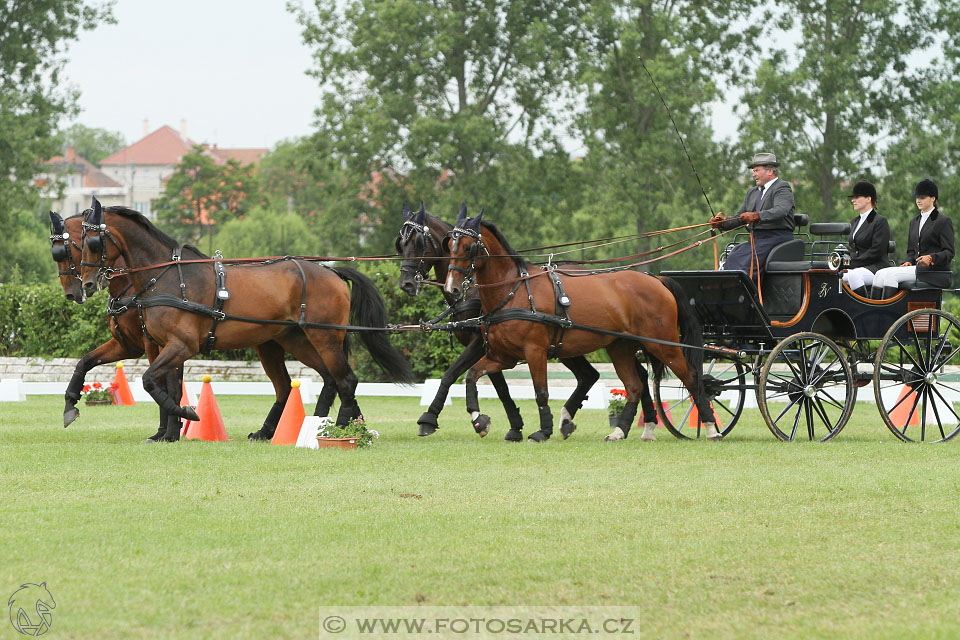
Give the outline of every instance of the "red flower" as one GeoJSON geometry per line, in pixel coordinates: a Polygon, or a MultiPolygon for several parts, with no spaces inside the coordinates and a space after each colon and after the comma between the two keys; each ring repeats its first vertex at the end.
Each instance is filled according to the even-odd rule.
{"type": "Polygon", "coordinates": [[[94,389],[98,389],[102,388],[102,384],[100,382],[96,382],[92,385],[94,389]]]}
{"type": "Polygon", "coordinates": [[[119,385],[115,382],[111,382],[109,385],[109,390],[115,390],[117,389],[119,385]]]}
{"type": "Polygon", "coordinates": [[[91,389],[90,385],[84,385],[82,388],[82,393],[88,393],[90,390],[91,389]]]}
{"type": "Polygon", "coordinates": [[[610,393],[615,396],[626,397],[627,393],[625,389],[611,389],[610,393]]]}

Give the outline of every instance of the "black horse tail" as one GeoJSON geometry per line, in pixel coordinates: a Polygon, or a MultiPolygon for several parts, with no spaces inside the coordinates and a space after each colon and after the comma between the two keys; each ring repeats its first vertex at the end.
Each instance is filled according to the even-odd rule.
{"type": "MultiPolygon", "coordinates": [[[[343,267],[332,268],[332,270],[352,285],[350,315],[351,324],[366,327],[387,327],[387,314],[385,302],[371,279],[354,269],[343,267]]],[[[407,384],[415,382],[415,376],[409,364],[400,351],[390,343],[385,331],[360,331],[358,337],[370,353],[374,361],[387,375],[390,381],[407,384]]]]}
{"type": "Polygon", "coordinates": [[[692,370],[694,385],[698,392],[702,392],[702,373],[704,357],[702,327],[686,294],[680,285],[674,280],[668,277],[660,276],[661,281],[673,295],[677,306],[677,316],[681,341],[685,346],[682,351],[689,368],[692,370]]]}

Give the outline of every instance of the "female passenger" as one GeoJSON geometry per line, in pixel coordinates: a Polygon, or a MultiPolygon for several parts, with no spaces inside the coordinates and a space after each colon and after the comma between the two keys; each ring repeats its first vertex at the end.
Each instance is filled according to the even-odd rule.
{"type": "Polygon", "coordinates": [[[913,284],[919,282],[935,287],[949,287],[951,283],[951,263],[954,256],[954,232],[951,219],[937,210],[938,187],[931,179],[925,179],[916,184],[914,196],[919,213],[910,222],[907,248],[906,261],[898,267],[885,268],[876,273],[873,285],[875,296],[879,292],[882,300],[894,296],[901,284],[913,284]]]}
{"type": "Polygon", "coordinates": [[[848,237],[848,245],[850,249],[850,268],[843,275],[843,279],[855,293],[863,297],[869,297],[867,289],[874,281],[874,273],[890,265],[887,256],[889,247],[890,229],[886,218],[878,214],[876,210],[877,194],[875,186],[868,181],[860,181],[854,185],[850,198],[852,207],[859,215],[851,221],[851,231],[848,237]]]}

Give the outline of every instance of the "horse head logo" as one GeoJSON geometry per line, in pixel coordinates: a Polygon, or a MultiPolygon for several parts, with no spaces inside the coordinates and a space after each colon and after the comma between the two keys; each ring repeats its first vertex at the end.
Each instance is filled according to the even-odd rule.
{"type": "Polygon", "coordinates": [[[36,637],[45,634],[50,628],[52,621],[52,611],[57,605],[45,582],[40,584],[27,583],[22,585],[8,600],[9,613],[11,624],[20,634],[36,637]]]}

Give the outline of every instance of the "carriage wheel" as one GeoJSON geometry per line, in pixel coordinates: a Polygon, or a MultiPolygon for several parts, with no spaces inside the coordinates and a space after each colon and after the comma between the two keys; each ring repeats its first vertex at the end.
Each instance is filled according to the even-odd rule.
{"type": "Polygon", "coordinates": [[[879,412],[887,427],[902,441],[939,442],[951,440],[960,430],[960,376],[947,370],[947,364],[960,364],[960,323],[949,313],[935,309],[919,309],[904,315],[887,332],[878,350],[874,364],[874,392],[879,412]]]}
{"type": "Polygon", "coordinates": [[[855,388],[852,370],[843,351],[830,338],[814,333],[800,333],[781,341],[771,352],[761,371],[758,389],[758,403],[765,422],[773,434],[782,441],[793,441],[798,435],[823,442],[835,437],[846,424],[855,405],[855,388]]]}
{"type": "MultiPolygon", "coordinates": [[[[748,369],[741,361],[720,357],[704,360],[703,375],[704,386],[710,397],[718,423],[718,431],[725,436],[733,429],[743,410],[746,395],[745,384],[748,369]]],[[[687,439],[696,439],[705,436],[705,429],[702,429],[698,419],[691,421],[691,415],[695,410],[689,393],[682,383],[676,378],[663,379],[654,385],[654,400],[662,423],[676,438],[687,439]]]]}

